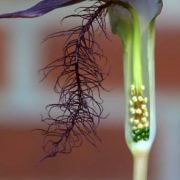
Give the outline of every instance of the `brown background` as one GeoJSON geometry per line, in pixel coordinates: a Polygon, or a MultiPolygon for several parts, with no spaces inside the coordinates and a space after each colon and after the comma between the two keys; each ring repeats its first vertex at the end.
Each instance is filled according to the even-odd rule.
{"type": "MultiPolygon", "coordinates": [[[[0,179],[15,179],[19,180],[24,179],[55,179],[63,179],[96,180],[114,180],[118,179],[123,180],[130,180],[132,176],[132,159],[124,140],[123,126],[120,122],[115,125],[107,126],[102,122],[98,132],[103,142],[98,144],[98,148],[96,149],[89,144],[85,142],[82,148],[74,149],[72,153],[68,155],[59,155],[58,157],[39,163],[38,160],[42,157],[43,153],[41,147],[42,140],[40,135],[30,131],[40,126],[39,119],[37,119],[37,124],[14,127],[7,125],[0,126],[0,179]]],[[[179,91],[180,87],[180,69],[179,71],[180,64],[179,60],[180,46],[180,30],[158,30],[156,38],[157,42],[156,49],[156,86],[158,90],[173,89],[179,91]]],[[[101,36],[99,39],[111,65],[111,72],[105,84],[106,87],[120,89],[122,86],[122,64],[120,56],[121,56],[121,48],[117,37],[113,36],[111,42],[102,40],[101,36]]],[[[8,77],[3,68],[7,65],[3,49],[5,45],[4,36],[5,32],[1,32],[0,37],[1,41],[0,46],[1,67],[0,65],[0,86],[1,90],[7,86],[8,82],[8,77]]],[[[157,149],[159,142],[159,134],[154,145],[151,155],[149,177],[153,180],[158,170],[156,164],[158,155],[157,153],[157,149]]],[[[58,56],[60,45],[57,46],[57,42],[52,42],[48,44],[47,60],[41,64],[45,64],[54,57],[58,56]]],[[[51,86],[53,81],[53,76],[49,78],[48,86],[51,86]]]]}

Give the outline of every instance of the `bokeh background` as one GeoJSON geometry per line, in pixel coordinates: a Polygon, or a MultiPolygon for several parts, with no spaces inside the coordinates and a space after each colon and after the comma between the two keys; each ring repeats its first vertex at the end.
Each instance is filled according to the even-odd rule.
{"type": "MultiPolygon", "coordinates": [[[[95,149],[85,141],[82,147],[73,150],[72,154],[64,155],[59,155],[58,157],[38,163],[43,154],[42,147],[42,135],[31,131],[44,125],[40,120],[40,114],[45,114],[44,107],[49,103],[56,102],[58,97],[52,89],[55,78],[52,74],[46,81],[40,83],[41,76],[38,74],[38,70],[46,65],[52,60],[58,57],[62,56],[62,50],[64,39],[56,39],[49,41],[45,44],[41,44],[44,37],[51,33],[68,27],[76,23],[69,20],[61,24],[60,19],[65,16],[72,13],[77,6],[72,6],[65,8],[56,10],[42,17],[35,19],[5,19],[0,21],[0,179],[5,180],[22,180],[26,179],[35,180],[54,180],[58,179],[67,180],[118,180],[130,180],[132,177],[132,159],[124,140],[124,99],[123,84],[122,61],[122,50],[118,36],[111,35],[109,27],[110,40],[105,40],[101,33],[97,33],[98,40],[102,46],[104,52],[108,59],[108,67],[110,67],[110,74],[103,85],[111,92],[102,92],[104,100],[104,113],[109,115],[107,119],[101,121],[98,131],[98,133],[102,140],[95,149]]],[[[180,4],[178,0],[165,0],[163,10],[157,21],[156,48],[156,91],[157,118],[158,128],[157,137],[154,144],[150,158],[149,180],[178,180],[180,176],[180,142],[179,138],[180,120],[180,53],[180,24],[179,20],[180,16],[179,6],[180,4]]],[[[29,1],[25,0],[1,0],[0,5],[0,13],[9,12],[25,8],[38,2],[34,0],[29,1]]]]}

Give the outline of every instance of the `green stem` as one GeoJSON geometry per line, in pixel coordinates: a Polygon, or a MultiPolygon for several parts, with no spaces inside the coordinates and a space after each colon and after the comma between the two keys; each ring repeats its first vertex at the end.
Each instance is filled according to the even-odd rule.
{"type": "MultiPolygon", "coordinates": [[[[142,81],[143,81],[142,76],[142,70],[141,49],[142,48],[141,43],[141,32],[139,20],[138,15],[136,11],[130,4],[123,2],[118,2],[118,4],[128,10],[132,18],[133,27],[132,34],[132,51],[131,51],[133,59],[132,58],[133,67],[132,71],[133,77],[133,82],[136,88],[136,89],[140,90],[141,89],[142,81]]],[[[126,31],[124,34],[129,34],[129,28],[127,33],[126,31]]],[[[126,42],[126,37],[123,41],[125,40],[126,42]]],[[[120,29],[120,33],[121,34],[121,31],[120,29]]],[[[120,37],[122,36],[120,35],[120,37]]]]}
{"type": "Polygon", "coordinates": [[[136,154],[135,153],[133,157],[134,159],[134,169],[133,180],[147,180],[147,175],[148,163],[149,155],[149,151],[144,151],[146,152],[140,152],[136,154]]]}
{"type": "Polygon", "coordinates": [[[132,48],[133,66],[133,82],[135,86],[138,90],[141,88],[142,82],[142,70],[141,53],[141,34],[140,25],[137,13],[136,12],[133,8],[129,8],[129,12],[131,13],[133,25],[133,38],[132,42],[133,46],[132,48]]]}

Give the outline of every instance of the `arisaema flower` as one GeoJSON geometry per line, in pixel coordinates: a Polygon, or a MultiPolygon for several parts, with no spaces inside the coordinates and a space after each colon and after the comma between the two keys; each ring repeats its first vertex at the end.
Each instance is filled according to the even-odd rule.
{"type": "Polygon", "coordinates": [[[124,81],[126,97],[126,115],[125,130],[126,140],[129,147],[134,157],[134,179],[138,180],[142,180],[146,179],[147,175],[147,166],[149,153],[156,134],[155,102],[154,69],[154,33],[155,19],[161,11],[162,7],[162,0],[126,0],[122,2],[127,2],[129,6],[125,7],[115,6],[110,9],[110,17],[112,30],[115,34],[119,35],[122,41],[124,52],[124,81]]]}
{"type": "MultiPolygon", "coordinates": [[[[125,131],[127,144],[134,157],[134,180],[145,180],[147,175],[147,165],[149,152],[153,143],[156,131],[155,112],[155,100],[154,71],[154,34],[155,20],[157,16],[161,11],[162,5],[162,0],[98,0],[93,6],[82,9],[79,14],[71,15],[82,18],[82,24],[65,32],[58,32],[48,37],[54,37],[68,35],[69,37],[65,45],[64,52],[64,57],[53,62],[44,69],[47,75],[56,68],[64,66],[64,69],[56,82],[55,91],[60,94],[60,101],[56,104],[49,105],[48,118],[43,119],[49,123],[49,128],[43,131],[46,136],[51,137],[51,140],[48,140],[45,148],[50,145],[47,157],[50,157],[62,152],[69,152],[72,147],[80,146],[82,139],[81,134],[92,144],[95,145],[92,137],[97,137],[95,130],[99,121],[103,109],[100,101],[96,100],[93,94],[94,90],[100,92],[101,84],[104,79],[102,70],[98,65],[96,59],[102,57],[101,51],[98,44],[95,39],[93,24],[96,22],[105,34],[104,28],[105,18],[107,11],[109,14],[112,32],[118,35],[122,41],[124,52],[124,80],[126,99],[126,114],[125,131]],[[62,87],[58,86],[60,78],[66,76],[62,87]],[[59,111],[59,115],[55,117],[51,112],[56,109],[59,111]]],[[[43,0],[38,3],[29,9],[0,15],[0,18],[29,18],[41,16],[55,9],[81,2],[83,0],[43,0]]]]}
{"type": "Polygon", "coordinates": [[[130,0],[125,2],[129,4],[124,7],[116,5],[110,9],[110,18],[112,27],[112,31],[117,34],[121,37],[124,50],[124,63],[125,91],[127,95],[126,102],[127,109],[126,116],[126,137],[128,144],[131,147],[133,143],[134,145],[133,151],[136,151],[141,145],[145,148],[151,144],[147,145],[146,141],[147,142],[153,141],[155,135],[154,108],[155,110],[154,97],[154,54],[154,25],[156,16],[160,13],[162,6],[162,1],[156,0],[130,0]]]}

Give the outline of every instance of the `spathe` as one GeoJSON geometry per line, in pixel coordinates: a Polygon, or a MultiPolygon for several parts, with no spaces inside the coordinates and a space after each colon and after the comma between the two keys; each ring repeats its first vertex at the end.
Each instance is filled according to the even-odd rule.
{"type": "Polygon", "coordinates": [[[43,0],[38,3],[30,8],[23,10],[11,13],[8,13],[0,15],[0,18],[32,18],[41,16],[49,12],[54,10],[55,9],[70,5],[72,5],[76,3],[82,2],[84,0],[43,0]]]}

